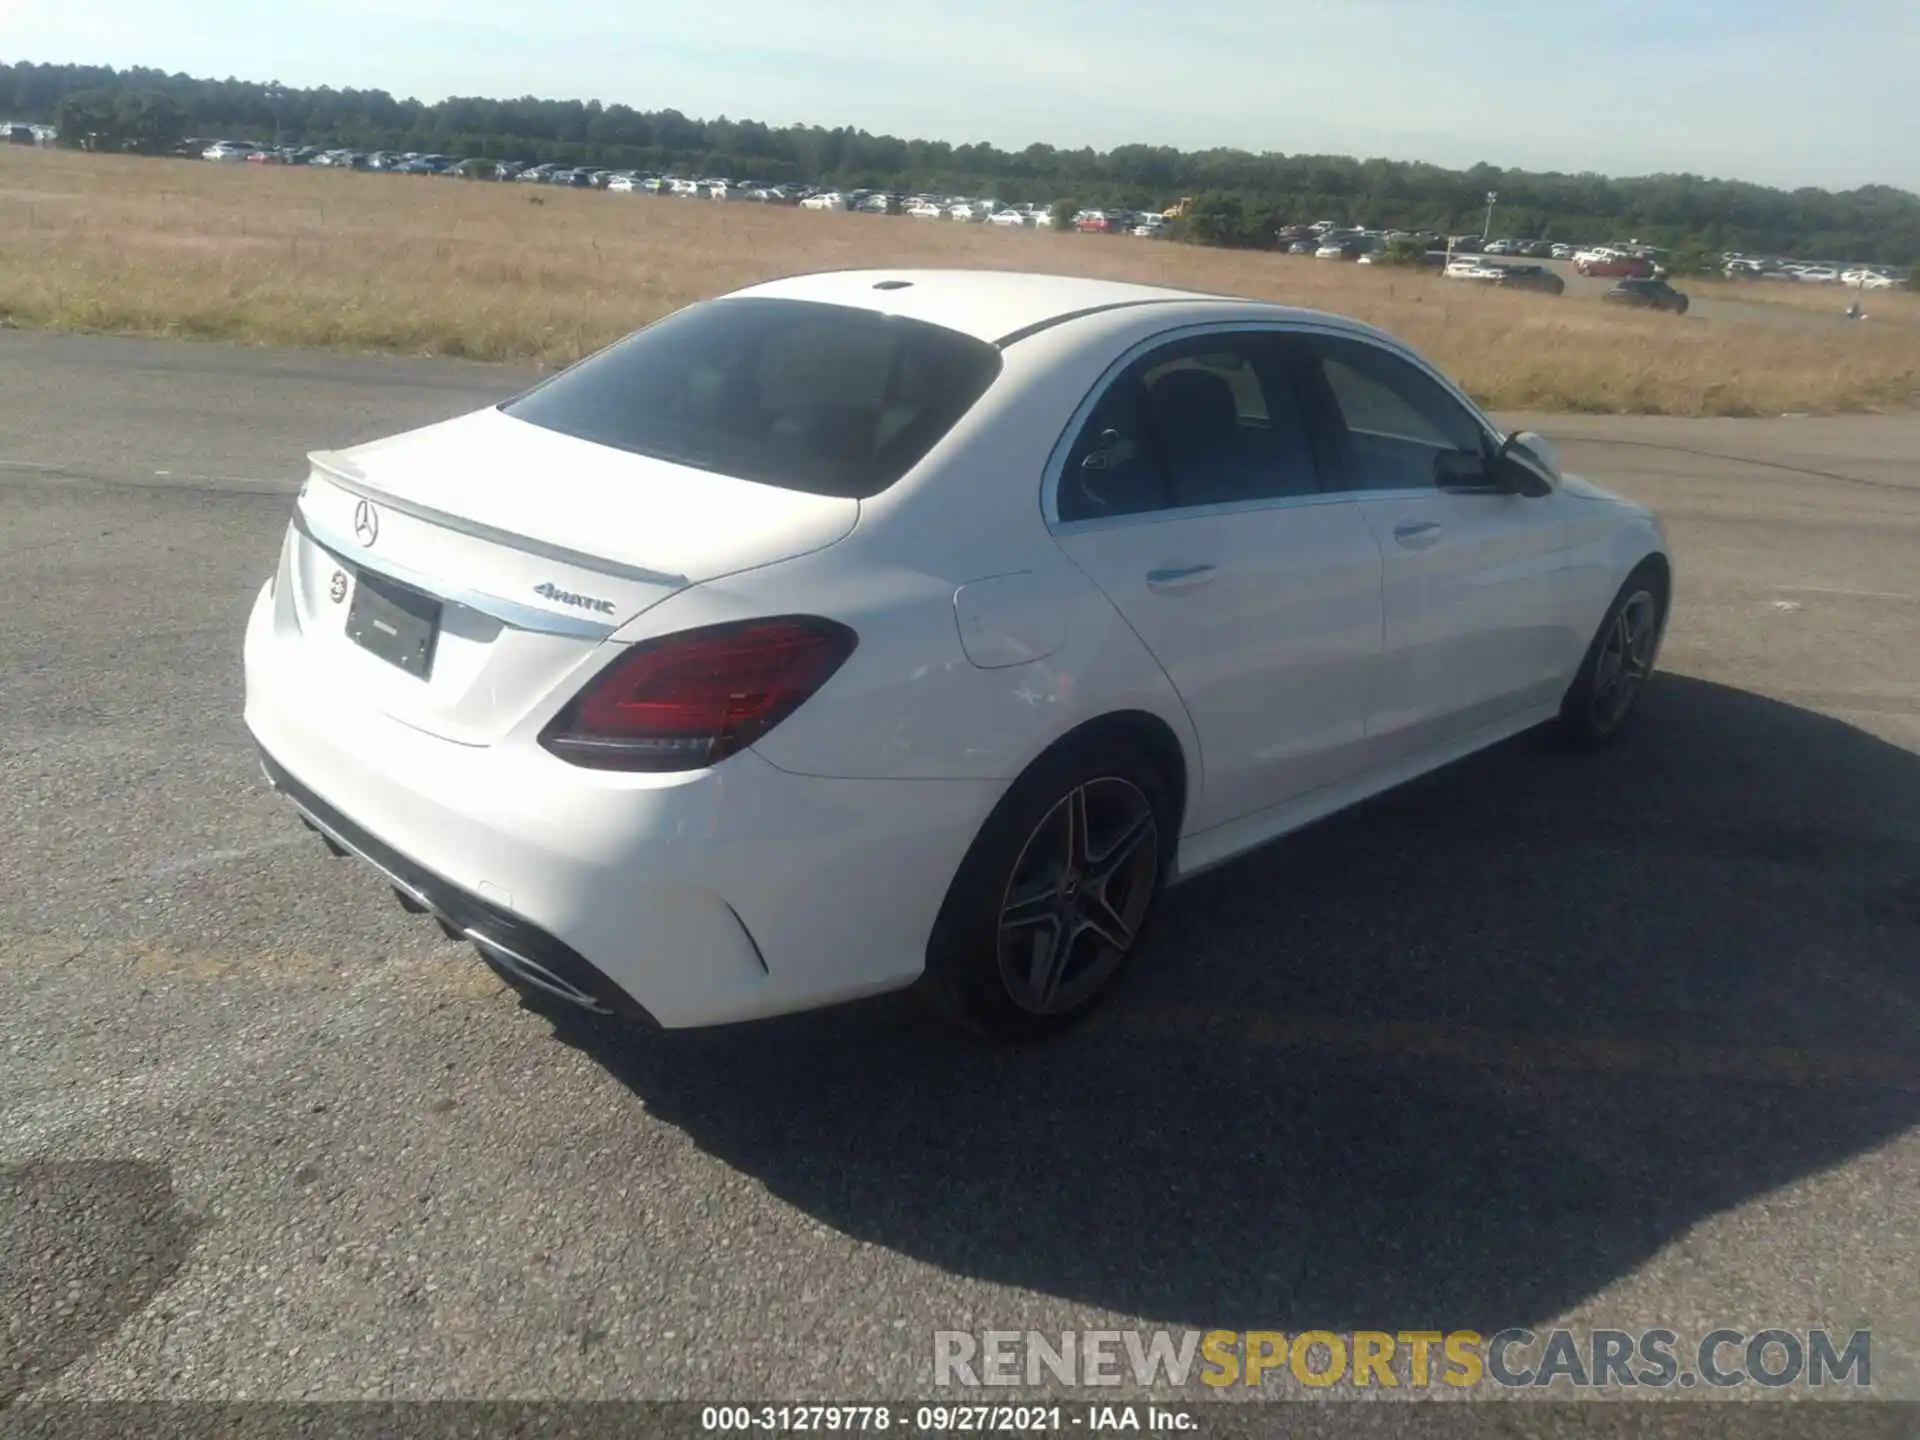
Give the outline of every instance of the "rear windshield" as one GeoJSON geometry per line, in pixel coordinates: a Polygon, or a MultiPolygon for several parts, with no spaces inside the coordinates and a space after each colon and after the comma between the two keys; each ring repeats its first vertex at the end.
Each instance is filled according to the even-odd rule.
{"type": "Polygon", "coordinates": [[[952,428],[997,377],[1002,362],[997,348],[953,330],[855,308],[800,301],[748,297],[711,301],[676,313],[581,362],[500,408],[517,419],[599,444],[739,478],[824,495],[866,499],[897,481],[952,428]]]}

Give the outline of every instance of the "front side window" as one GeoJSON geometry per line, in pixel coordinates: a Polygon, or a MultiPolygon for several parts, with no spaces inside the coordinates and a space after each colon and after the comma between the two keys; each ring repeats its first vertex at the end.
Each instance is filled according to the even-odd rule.
{"type": "Polygon", "coordinates": [[[942,327],[852,307],[745,296],[719,300],[682,310],[587,359],[500,408],[512,417],[595,443],[725,475],[824,495],[869,498],[901,478],[971,408],[1001,371],[1000,353],[992,345],[942,327]]]}
{"type": "Polygon", "coordinates": [[[1318,492],[1319,478],[1300,402],[1273,336],[1258,332],[1175,342],[1137,361],[1103,396],[1069,454],[1060,485],[1058,507],[1061,521],[1271,499],[1318,492]]]}
{"type": "Polygon", "coordinates": [[[1309,342],[1316,376],[1340,434],[1349,487],[1362,490],[1389,490],[1434,487],[1437,456],[1459,450],[1483,455],[1487,447],[1486,433],[1476,418],[1437,382],[1409,362],[1367,342],[1316,336],[1309,342]]]}

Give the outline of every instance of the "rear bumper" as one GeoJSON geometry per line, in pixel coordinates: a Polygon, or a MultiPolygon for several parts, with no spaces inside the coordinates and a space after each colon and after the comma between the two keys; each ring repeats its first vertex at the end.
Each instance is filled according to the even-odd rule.
{"type": "Polygon", "coordinates": [[[539,982],[542,973],[602,1008],[676,1028],[719,1024],[814,1008],[906,986],[920,975],[933,923],[953,874],[1002,787],[996,782],[828,779],[791,774],[749,750],[708,771],[663,776],[594,771],[568,765],[519,732],[486,746],[444,740],[384,715],[330,668],[316,665],[298,633],[274,624],[275,596],[264,586],[249,623],[245,646],[245,722],[265,758],[268,776],[306,818],[508,969],[539,982]]]}
{"type": "Polygon", "coordinates": [[[291,803],[312,828],[381,873],[406,900],[473,944],[488,961],[518,978],[583,1009],[602,1014],[614,1014],[658,1028],[658,1020],[572,948],[526,920],[461,888],[408,858],[333,807],[261,749],[262,770],[272,787],[291,803]]]}

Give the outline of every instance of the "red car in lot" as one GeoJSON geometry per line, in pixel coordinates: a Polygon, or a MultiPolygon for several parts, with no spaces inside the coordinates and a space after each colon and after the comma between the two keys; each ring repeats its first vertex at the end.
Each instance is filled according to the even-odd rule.
{"type": "Polygon", "coordinates": [[[1608,255],[1577,260],[1575,267],[1580,274],[1593,277],[1624,278],[1651,278],[1655,274],[1652,260],[1640,256],[1608,255]]]}

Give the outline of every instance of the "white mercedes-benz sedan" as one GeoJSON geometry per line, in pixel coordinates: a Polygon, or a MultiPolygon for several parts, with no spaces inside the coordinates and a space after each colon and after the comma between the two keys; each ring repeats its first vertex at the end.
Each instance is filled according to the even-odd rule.
{"type": "Polygon", "coordinates": [[[1058,1027],[1096,1004],[1138,950],[1166,887],[1380,791],[1547,721],[1588,745],[1617,733],[1656,660],[1673,583],[1661,525],[1641,507],[1567,474],[1538,435],[1502,433],[1447,377],[1391,336],[1352,320],[1236,298],[1028,274],[888,271],[817,274],[765,284],[676,312],[497,407],[344,451],[313,454],[274,577],[261,589],[245,635],[246,718],[270,780],[337,853],[353,852],[518,985],[590,1010],[686,1028],[791,1012],[915,984],[974,1030],[1014,1038],[1058,1027]]]}

